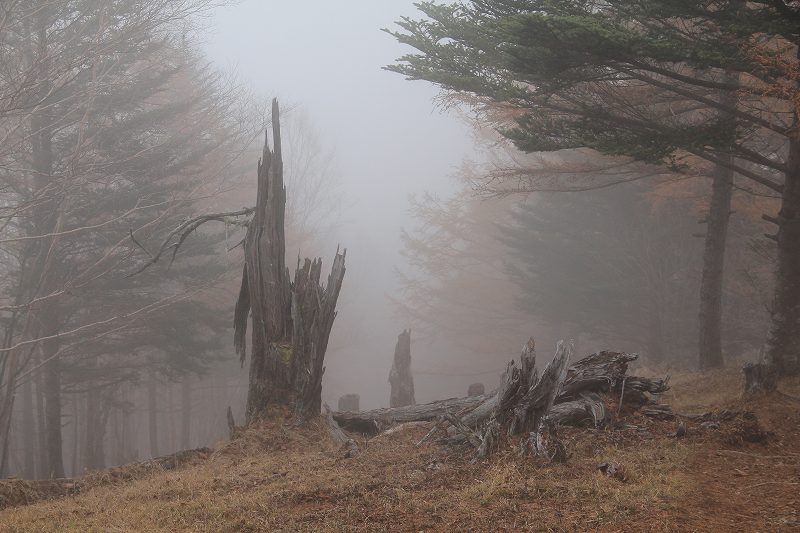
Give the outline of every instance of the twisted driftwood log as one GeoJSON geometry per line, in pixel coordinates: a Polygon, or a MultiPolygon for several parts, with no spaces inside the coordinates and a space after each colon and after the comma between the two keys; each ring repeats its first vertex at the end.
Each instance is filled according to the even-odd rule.
{"type": "Polygon", "coordinates": [[[560,342],[555,358],[538,377],[535,367],[535,345],[532,338],[523,348],[518,365],[515,361],[509,362],[497,389],[486,395],[462,398],[453,398],[425,404],[396,408],[380,409],[358,413],[334,412],[331,416],[344,430],[375,434],[396,423],[438,420],[437,425],[455,416],[458,423],[450,423],[447,442],[475,442],[471,435],[479,435],[478,455],[487,456],[497,444],[503,428],[511,434],[530,433],[526,445],[531,453],[541,454],[543,429],[549,426],[565,425],[603,427],[612,416],[602,395],[613,394],[620,402],[637,407],[652,403],[651,396],[668,390],[668,380],[627,376],[628,364],[639,356],[622,352],[604,351],[589,355],[567,368],[571,347],[560,342]]]}

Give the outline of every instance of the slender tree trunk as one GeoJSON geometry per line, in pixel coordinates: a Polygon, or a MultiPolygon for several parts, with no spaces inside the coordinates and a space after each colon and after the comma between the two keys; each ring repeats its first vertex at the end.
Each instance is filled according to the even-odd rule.
{"type": "Polygon", "coordinates": [[[148,380],[147,387],[148,421],[149,437],[150,457],[159,457],[158,438],[157,397],[156,399],[157,390],[155,376],[151,374],[148,380]]]}
{"type": "Polygon", "coordinates": [[[0,451],[0,478],[8,476],[9,464],[9,449],[11,441],[11,427],[13,415],[14,399],[12,395],[11,401],[8,405],[9,410],[6,417],[0,417],[0,421],[3,425],[0,437],[3,439],[2,444],[2,448],[0,451]]]}
{"type": "Polygon", "coordinates": [[[185,450],[190,449],[191,439],[191,425],[192,409],[191,386],[191,382],[189,376],[184,376],[181,383],[181,405],[182,409],[181,418],[181,440],[180,447],[185,450]]]}
{"type": "Polygon", "coordinates": [[[80,408],[80,402],[78,394],[74,394],[72,399],[73,417],[73,449],[71,465],[71,476],[75,478],[80,470],[80,457],[79,457],[81,449],[80,432],[81,425],[80,408]]]}
{"type": "Polygon", "coordinates": [[[650,359],[655,362],[661,362],[664,360],[663,341],[663,334],[660,307],[655,296],[651,296],[647,320],[648,318],[647,354],[650,359]]]}
{"type": "Polygon", "coordinates": [[[126,464],[135,460],[134,455],[135,455],[134,451],[135,449],[133,441],[134,435],[131,429],[131,406],[127,403],[128,393],[123,396],[123,403],[120,414],[121,418],[121,434],[120,434],[122,450],[121,452],[122,458],[121,464],[126,464]]]}
{"type": "Polygon", "coordinates": [[[699,365],[701,369],[717,368],[723,366],[722,341],[721,337],[724,269],[726,242],[730,215],[734,172],[717,164],[713,171],[712,192],[707,224],[700,289],[699,320],[699,365]]]}
{"type": "Polygon", "coordinates": [[[99,390],[96,395],[98,403],[97,411],[98,415],[94,425],[93,440],[92,444],[95,463],[95,469],[102,469],[106,467],[105,439],[111,407],[108,402],[108,397],[104,398],[104,391],[99,390]]]}
{"type": "MultiPolygon", "coordinates": [[[[45,395],[44,388],[43,372],[40,369],[35,372],[36,398],[37,454],[38,459],[37,464],[37,478],[43,478],[47,477],[49,470],[47,447],[47,440],[45,411],[44,400],[45,395]]],[[[35,360],[35,364],[40,364],[37,349],[37,356],[35,360]]]]}
{"type": "MultiPolygon", "coordinates": [[[[48,477],[55,478],[64,477],[62,441],[62,424],[61,387],[60,372],[59,343],[56,337],[42,342],[43,367],[44,381],[46,429],[47,435],[48,477]]],[[[44,331],[47,337],[58,333],[58,319],[55,307],[49,307],[40,311],[40,316],[46,327],[44,331]]]]}
{"type": "MultiPolygon", "coordinates": [[[[698,362],[700,368],[705,369],[722,367],[724,363],[722,351],[722,333],[724,268],[726,244],[731,208],[734,174],[733,170],[715,164],[712,174],[712,191],[707,221],[700,290],[699,315],[698,362]]],[[[737,106],[737,94],[732,91],[724,90],[719,93],[720,103],[733,108],[737,106]]],[[[736,122],[735,117],[724,113],[721,118],[727,123],[732,140],[735,136],[736,122]]],[[[738,84],[738,75],[727,71],[723,80],[730,84],[738,84]]],[[[724,156],[728,163],[734,163],[734,156],[724,156]]]]}
{"type": "Polygon", "coordinates": [[[97,470],[99,467],[99,461],[97,455],[96,439],[97,439],[99,413],[99,404],[97,390],[93,388],[93,384],[89,382],[86,397],[86,433],[84,441],[84,465],[87,470],[97,470]]]}
{"type": "Polygon", "coordinates": [[[31,380],[26,378],[22,388],[22,434],[24,459],[23,476],[26,479],[34,479],[36,474],[35,469],[35,452],[36,448],[35,437],[35,420],[33,394],[33,389],[31,380]]]}
{"type": "Polygon", "coordinates": [[[177,442],[175,414],[174,388],[174,384],[168,384],[166,388],[167,392],[167,411],[166,416],[162,416],[162,421],[166,419],[166,424],[168,428],[168,434],[167,453],[172,453],[177,451],[177,442]]]}
{"type": "Polygon", "coordinates": [[[765,350],[767,363],[781,374],[797,374],[800,370],[800,271],[800,132],[796,126],[793,136],[790,140],[786,176],[778,220],[776,285],[771,310],[771,320],[765,350]]]}

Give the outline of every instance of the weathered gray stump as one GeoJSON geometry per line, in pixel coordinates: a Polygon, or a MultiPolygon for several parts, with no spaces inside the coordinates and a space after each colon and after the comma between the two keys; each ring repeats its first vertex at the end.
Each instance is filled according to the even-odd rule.
{"type": "Polygon", "coordinates": [[[322,264],[320,259],[300,261],[299,256],[293,281],[285,262],[285,233],[284,229],[286,194],[283,178],[280,120],[277,100],[273,100],[272,112],[273,150],[266,139],[258,171],[257,198],[252,220],[248,224],[244,244],[245,261],[240,292],[236,305],[234,324],[236,350],[244,363],[246,336],[249,315],[252,323],[252,344],[246,417],[248,423],[265,416],[271,406],[283,406],[291,408],[299,420],[321,413],[321,383],[324,370],[324,358],[332,325],[336,314],[335,309],[345,270],[345,254],[337,252],[326,286],[320,283],[322,264]]]}
{"type": "Polygon", "coordinates": [[[485,388],[483,383],[474,383],[469,385],[468,390],[467,396],[479,396],[485,394],[485,388]]]}
{"type": "Polygon", "coordinates": [[[338,411],[343,412],[359,412],[359,408],[360,398],[359,394],[348,394],[341,396],[338,400],[338,411]]]}
{"type": "Polygon", "coordinates": [[[277,100],[272,101],[272,120],[273,146],[271,150],[267,137],[257,171],[257,194],[255,207],[230,212],[206,214],[186,220],[170,233],[154,255],[149,252],[131,235],[133,242],[147,252],[151,259],[140,268],[138,273],[154,264],[169,250],[173,258],[184,241],[206,222],[235,222],[248,228],[243,240],[244,262],[241,286],[234,313],[234,347],[243,365],[245,360],[248,323],[252,323],[249,383],[246,412],[246,425],[268,415],[274,406],[291,409],[298,421],[321,414],[321,384],[324,371],[324,358],[333,322],[336,316],[336,305],[345,272],[345,253],[337,251],[326,283],[321,283],[322,259],[298,261],[293,280],[285,262],[285,229],[286,189],[284,185],[279,108],[277,100]],[[252,217],[243,222],[242,217],[252,217]]]}
{"type": "MultiPolygon", "coordinates": [[[[518,368],[512,360],[508,365],[498,392],[498,400],[480,439],[481,443],[478,447],[478,457],[487,457],[497,445],[500,432],[505,429],[509,436],[527,434],[523,442],[524,452],[539,456],[549,455],[544,442],[545,421],[566,377],[568,363],[573,351],[572,345],[559,342],[553,359],[545,368],[539,377],[535,369],[535,345],[532,338],[523,348],[518,368]]],[[[551,432],[551,440],[555,440],[555,436],[551,432]]]]}
{"type": "Polygon", "coordinates": [[[389,382],[391,386],[390,399],[390,407],[403,407],[415,404],[413,377],[411,373],[411,353],[410,348],[411,338],[411,334],[410,330],[404,330],[398,337],[392,366],[389,377],[389,382]]]}

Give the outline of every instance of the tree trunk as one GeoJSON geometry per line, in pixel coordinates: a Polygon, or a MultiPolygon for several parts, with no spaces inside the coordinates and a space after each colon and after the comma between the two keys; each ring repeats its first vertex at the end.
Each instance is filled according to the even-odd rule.
{"type": "MultiPolygon", "coordinates": [[[[775,288],[771,309],[771,320],[766,342],[765,351],[766,364],[776,373],[796,375],[800,370],[800,118],[795,107],[789,142],[789,149],[782,195],[781,207],[777,221],[778,225],[777,239],[777,262],[775,288]]],[[[795,55],[796,65],[800,65],[800,46],[795,55]]]]}
{"type": "MultiPolygon", "coordinates": [[[[771,320],[765,348],[766,361],[780,374],[797,374],[800,369],[800,307],[800,131],[795,127],[790,142],[784,186],[778,220],[777,245],[777,265],[774,295],[771,310],[771,320]]],[[[795,126],[798,122],[795,116],[795,126]]]]}
{"type": "Polygon", "coordinates": [[[191,396],[191,384],[189,376],[184,376],[181,383],[181,439],[180,448],[185,450],[190,448],[191,434],[192,401],[191,396]]]}
{"type": "MultiPolygon", "coordinates": [[[[700,289],[699,316],[698,361],[700,369],[718,368],[724,366],[721,331],[722,326],[724,269],[726,244],[730,215],[734,176],[733,170],[716,164],[712,171],[712,191],[707,219],[700,289]]],[[[720,103],[734,109],[737,104],[737,97],[734,91],[722,90],[719,94],[720,103]]],[[[736,124],[735,118],[728,114],[723,114],[722,119],[727,122],[731,137],[735,136],[736,124]]],[[[738,76],[728,72],[723,78],[726,83],[733,84],[738,83],[738,76]]],[[[722,157],[727,163],[734,164],[734,157],[731,155],[722,157]]]]}
{"type": "Polygon", "coordinates": [[[389,377],[391,389],[390,394],[390,407],[401,407],[415,404],[413,377],[411,371],[411,354],[410,350],[411,338],[411,334],[410,330],[404,330],[398,337],[394,355],[393,362],[389,377]]]}
{"type": "MultiPolygon", "coordinates": [[[[57,304],[51,301],[32,310],[39,325],[35,332],[49,338],[41,342],[44,406],[45,451],[47,458],[46,477],[64,477],[62,456],[60,363],[59,356],[60,343],[57,337],[60,327],[60,318],[57,304]]],[[[53,175],[53,118],[49,115],[50,111],[40,109],[31,114],[31,155],[34,174],[33,181],[36,191],[40,191],[52,185],[53,175]]],[[[31,271],[33,275],[24,282],[34,297],[48,293],[57,283],[55,270],[57,266],[56,249],[58,236],[40,237],[38,253],[31,271]]],[[[61,207],[62,197],[58,196],[38,204],[33,210],[33,225],[37,236],[54,235],[62,222],[61,207]]],[[[40,24],[38,28],[38,60],[41,68],[40,79],[42,92],[47,92],[49,84],[49,66],[46,25],[40,24]]]]}
{"type": "Polygon", "coordinates": [[[73,415],[73,449],[71,467],[71,474],[73,477],[77,476],[80,470],[79,466],[81,446],[80,433],[80,425],[81,421],[80,412],[80,403],[78,395],[73,395],[72,401],[73,415]]]}
{"type": "Polygon", "coordinates": [[[162,417],[162,422],[166,425],[168,432],[167,452],[169,453],[177,450],[177,439],[175,417],[176,414],[174,396],[174,385],[168,384],[166,388],[167,394],[166,402],[167,408],[166,413],[162,417]]]}
{"type": "Polygon", "coordinates": [[[649,360],[656,362],[662,362],[664,359],[663,342],[663,332],[661,318],[661,310],[656,296],[652,294],[648,311],[648,318],[647,353],[649,360]]]}
{"type": "Polygon", "coordinates": [[[91,470],[99,470],[104,468],[106,463],[105,450],[105,437],[108,420],[111,409],[103,390],[98,388],[92,388],[92,383],[89,383],[89,389],[87,393],[86,434],[84,447],[85,463],[85,468],[91,470]]]}
{"type": "Polygon", "coordinates": [[[701,369],[717,368],[723,366],[722,342],[721,337],[723,284],[726,241],[730,215],[734,172],[717,164],[713,170],[712,193],[707,223],[700,290],[699,319],[699,365],[701,369]]]}
{"type": "Polygon", "coordinates": [[[272,106],[273,151],[266,140],[258,171],[257,201],[253,219],[249,222],[244,242],[245,261],[240,292],[235,311],[235,347],[243,362],[245,357],[245,342],[248,314],[252,317],[252,344],[246,419],[248,424],[267,415],[271,406],[289,407],[299,419],[319,414],[321,409],[321,383],[324,370],[323,364],[329,336],[336,313],[335,308],[344,273],[345,254],[337,251],[326,288],[320,285],[321,259],[298,261],[293,283],[285,264],[285,242],[284,225],[286,194],[283,178],[279,108],[275,99],[272,106]]]}
{"type": "Polygon", "coordinates": [[[131,428],[132,418],[131,413],[133,406],[124,400],[121,410],[121,429],[122,451],[122,464],[138,460],[137,450],[134,446],[135,442],[135,433],[131,428]]]}
{"type": "MultiPolygon", "coordinates": [[[[47,434],[48,478],[59,478],[64,477],[62,442],[62,423],[61,391],[59,347],[59,342],[56,337],[42,341],[45,407],[45,426],[47,434]]],[[[56,335],[58,331],[58,320],[54,307],[48,307],[40,313],[42,320],[46,326],[44,330],[46,336],[56,335]]]]}
{"type": "Polygon", "coordinates": [[[151,373],[148,379],[147,388],[149,443],[151,457],[158,457],[159,453],[158,446],[158,429],[157,406],[157,400],[156,396],[157,390],[155,376],[151,373]]]}
{"type": "MultiPolygon", "coordinates": [[[[46,478],[49,470],[47,450],[46,429],[46,422],[44,402],[45,395],[43,374],[41,368],[34,373],[36,390],[36,412],[37,456],[37,478],[46,478]]],[[[38,349],[34,364],[41,364],[38,349]]]]}
{"type": "Polygon", "coordinates": [[[36,448],[35,439],[35,420],[32,383],[28,376],[23,384],[22,389],[22,430],[24,462],[23,470],[22,474],[25,479],[35,479],[35,452],[36,448]]]}

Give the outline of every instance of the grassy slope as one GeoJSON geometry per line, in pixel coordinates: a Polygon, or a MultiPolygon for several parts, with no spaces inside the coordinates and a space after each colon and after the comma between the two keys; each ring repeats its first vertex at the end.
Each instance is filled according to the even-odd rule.
{"type": "MultiPolygon", "coordinates": [[[[138,480],[95,487],[77,496],[0,511],[0,531],[78,531],[83,532],[162,531],[482,531],[800,531],[800,501],[800,402],[780,397],[750,403],[765,428],[773,433],[767,445],[738,442],[740,428],[733,424],[711,432],[692,431],[684,440],[668,436],[676,428],[672,422],[655,422],[630,414],[625,421],[647,429],[610,431],[565,430],[562,435],[572,456],[565,465],[543,465],[517,458],[511,451],[500,454],[487,463],[470,464],[468,452],[433,445],[417,448],[413,445],[428,429],[420,424],[361,444],[362,451],[355,458],[345,458],[317,426],[298,430],[276,422],[220,447],[205,461],[181,470],[152,474],[138,480]],[[600,461],[615,461],[623,466],[627,480],[623,482],[596,471],[600,461]]],[[[714,407],[739,405],[737,371],[714,373],[711,387],[694,375],[677,376],[668,401],[679,410],[701,411],[711,397],[714,407]]],[[[800,387],[795,383],[785,390],[796,395],[800,387]]]]}

